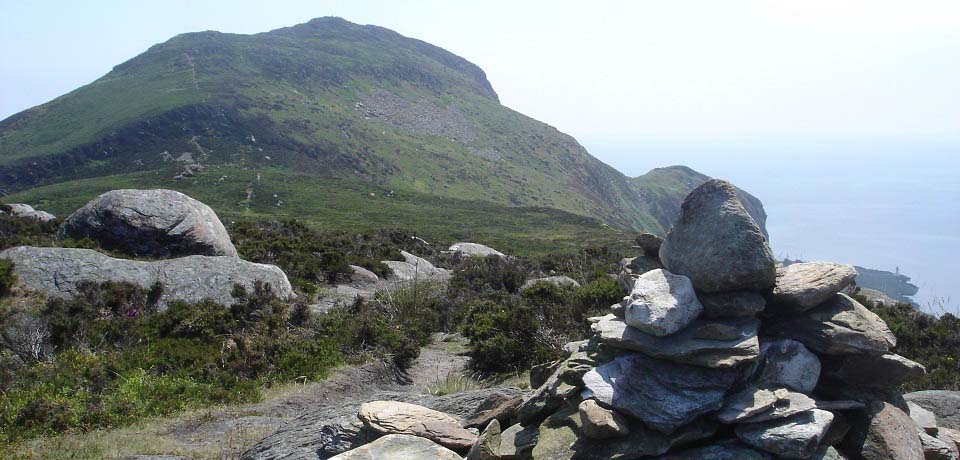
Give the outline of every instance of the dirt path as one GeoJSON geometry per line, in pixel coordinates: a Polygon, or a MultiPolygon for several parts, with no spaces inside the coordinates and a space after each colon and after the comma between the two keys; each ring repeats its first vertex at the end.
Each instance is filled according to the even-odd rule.
{"type": "Polygon", "coordinates": [[[374,363],[338,369],[327,380],[300,385],[289,385],[280,389],[269,391],[264,400],[258,403],[198,411],[170,418],[151,421],[139,426],[72,436],[57,440],[56,444],[41,446],[40,452],[67,449],[79,451],[88,450],[100,450],[108,453],[110,458],[139,458],[150,459],[149,455],[178,455],[193,459],[237,459],[242,451],[282,426],[286,422],[317,408],[372,396],[377,393],[387,391],[415,394],[422,394],[449,376],[456,378],[464,374],[469,359],[463,355],[467,345],[462,337],[437,335],[433,343],[422,349],[419,357],[406,372],[400,373],[393,367],[384,363],[374,363]]]}

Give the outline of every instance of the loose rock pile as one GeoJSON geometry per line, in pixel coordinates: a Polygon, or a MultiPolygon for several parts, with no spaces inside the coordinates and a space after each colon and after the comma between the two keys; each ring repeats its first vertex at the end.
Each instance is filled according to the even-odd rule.
{"type": "MultiPolygon", "coordinates": [[[[510,424],[487,424],[468,454],[469,459],[657,459],[661,460],[754,459],[850,459],[854,460],[957,459],[956,447],[947,430],[938,429],[935,417],[908,406],[895,387],[925,374],[923,366],[890,352],[897,340],[880,318],[842,292],[856,274],[851,266],[828,263],[806,263],[778,269],[765,238],[728,183],[713,180],[691,192],[683,204],[681,218],[665,238],[651,270],[621,270],[621,281],[631,285],[630,294],[606,316],[591,319],[594,336],[588,341],[568,344],[569,357],[552,365],[553,373],[517,409],[510,424]]],[[[336,458],[395,458],[388,456],[356,457],[347,452],[336,458]]],[[[657,241],[643,239],[645,252],[657,241]]],[[[449,458],[426,453],[419,458],[449,458]]]]}

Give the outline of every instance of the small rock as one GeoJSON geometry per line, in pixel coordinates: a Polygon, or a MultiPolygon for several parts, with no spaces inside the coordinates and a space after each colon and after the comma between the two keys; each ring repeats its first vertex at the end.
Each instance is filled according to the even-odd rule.
{"type": "Polygon", "coordinates": [[[909,414],[912,420],[924,431],[929,434],[934,436],[938,434],[938,425],[936,415],[928,410],[911,401],[908,401],[909,414]]]}
{"type": "Polygon", "coordinates": [[[944,440],[920,430],[918,434],[924,454],[925,460],[957,460],[958,455],[957,446],[949,439],[944,440]]]}
{"type": "Polygon", "coordinates": [[[760,349],[756,334],[759,322],[752,318],[718,320],[697,320],[685,329],[675,334],[664,337],[659,337],[644,333],[627,325],[625,321],[613,315],[608,315],[591,325],[591,329],[597,333],[601,342],[615,348],[640,352],[652,357],[661,358],[685,364],[720,368],[733,367],[746,362],[752,362],[757,358],[760,349]],[[735,338],[731,330],[738,331],[735,338]],[[708,338],[703,336],[719,337],[719,339],[708,338]],[[726,337],[733,337],[727,341],[726,337]]]}
{"type": "Polygon", "coordinates": [[[710,180],[692,191],[684,200],[679,218],[664,240],[659,255],[664,267],[671,272],[689,277],[698,291],[708,292],[747,291],[763,291],[772,287],[776,277],[776,267],[774,257],[766,239],[757,224],[744,207],[732,185],[722,180],[710,180]]]}
{"type": "Polygon", "coordinates": [[[388,434],[405,434],[423,437],[449,448],[457,450],[466,450],[473,446],[477,440],[477,436],[464,429],[458,420],[446,414],[421,406],[407,403],[388,401],[374,401],[362,405],[358,413],[358,418],[371,428],[381,433],[388,434]]]}
{"type": "Polygon", "coordinates": [[[574,288],[580,288],[580,283],[570,277],[564,276],[550,276],[548,277],[526,280],[519,290],[523,291],[532,287],[539,283],[545,283],[553,285],[557,287],[562,287],[566,286],[574,288]]]}
{"type": "Polygon", "coordinates": [[[423,437],[399,434],[389,434],[370,443],[332,457],[330,460],[462,460],[458,454],[423,437]]]}
{"type": "Polygon", "coordinates": [[[658,256],[660,248],[663,242],[662,238],[654,234],[648,233],[642,233],[637,236],[635,240],[637,244],[643,251],[645,256],[658,256]]]}
{"type": "Polygon", "coordinates": [[[511,397],[502,393],[493,393],[480,404],[475,413],[464,419],[463,425],[469,428],[474,427],[482,429],[494,420],[498,420],[502,424],[506,424],[513,418],[514,414],[523,401],[523,398],[519,395],[511,397]]]}
{"type": "Polygon", "coordinates": [[[655,458],[652,460],[770,460],[770,455],[764,452],[760,452],[734,442],[727,442],[719,444],[689,449],[674,453],[669,453],[655,458]]]}
{"type": "Polygon", "coordinates": [[[742,420],[743,423],[758,423],[787,418],[816,408],[816,401],[801,393],[791,392],[784,389],[779,389],[774,392],[776,397],[776,401],[770,409],[742,420]]]}
{"type": "Polygon", "coordinates": [[[587,399],[580,403],[578,410],[582,425],[583,434],[587,437],[593,439],[605,439],[625,436],[630,433],[626,420],[619,414],[614,411],[602,407],[594,400],[587,399]]]}
{"type": "Polygon", "coordinates": [[[661,337],[677,332],[699,316],[703,308],[696,296],[692,285],[687,277],[673,274],[663,269],[659,269],[645,273],[638,278],[630,295],[630,303],[626,305],[624,318],[627,324],[643,332],[661,337]]]}
{"type": "Polygon", "coordinates": [[[727,397],[721,410],[717,413],[717,417],[720,422],[728,424],[736,423],[754,416],[771,410],[778,401],[778,396],[772,391],[753,387],[749,387],[727,397]]]}
{"type": "Polygon", "coordinates": [[[503,253],[492,248],[491,247],[476,243],[464,242],[459,242],[450,246],[448,250],[460,255],[467,256],[485,257],[489,256],[506,257],[503,253]]]}
{"type": "Polygon", "coordinates": [[[766,297],[769,305],[768,313],[781,314],[795,314],[804,312],[819,305],[838,293],[855,279],[857,275],[855,268],[850,265],[822,262],[806,262],[792,264],[778,268],[776,281],[772,293],[766,297]]]}
{"type": "Polygon", "coordinates": [[[632,291],[636,279],[641,275],[652,270],[664,268],[656,256],[640,256],[638,257],[621,259],[618,272],[617,279],[624,290],[628,292],[632,291]]]}
{"type": "Polygon", "coordinates": [[[758,360],[758,369],[754,379],[758,386],[766,388],[774,388],[785,387],[801,393],[808,394],[812,392],[818,381],[821,369],[820,359],[799,342],[787,339],[769,341],[763,340],[760,345],[760,356],[758,360]]]}
{"type": "Polygon", "coordinates": [[[707,318],[740,317],[753,317],[764,311],[766,305],[766,301],[763,296],[757,293],[746,291],[735,291],[737,292],[713,293],[699,293],[698,297],[704,308],[703,316],[707,318]]]}
{"type": "Polygon", "coordinates": [[[498,458],[506,460],[524,457],[530,453],[537,441],[538,435],[538,426],[536,425],[525,427],[516,423],[501,433],[501,443],[498,452],[498,458]]]}
{"type": "Polygon", "coordinates": [[[501,429],[498,421],[494,418],[480,435],[478,441],[470,450],[464,460],[498,460],[498,455],[501,443],[501,429]]]}
{"type": "Polygon", "coordinates": [[[888,352],[896,343],[896,338],[881,318],[845,294],[836,294],[831,299],[799,316],[788,318],[779,318],[764,323],[765,330],[775,335],[799,341],[815,352],[828,355],[867,354],[880,355],[888,352]]]}
{"type": "Polygon", "coordinates": [[[738,437],[744,442],[754,447],[788,459],[807,459],[813,456],[816,452],[833,419],[833,415],[829,412],[815,409],[788,418],[759,423],[751,423],[738,425],[735,430],[738,437]]]}

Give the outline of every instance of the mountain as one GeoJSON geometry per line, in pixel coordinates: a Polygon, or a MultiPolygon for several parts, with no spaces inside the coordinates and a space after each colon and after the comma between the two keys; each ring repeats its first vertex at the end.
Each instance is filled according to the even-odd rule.
{"type": "MultiPolygon", "coordinates": [[[[629,179],[631,185],[640,198],[644,206],[644,211],[660,223],[669,223],[667,227],[679,218],[680,206],[687,194],[695,188],[712,178],[685,166],[678,165],[661,168],[656,168],[641,176],[629,179]]],[[[760,200],[737,187],[738,195],[745,208],[758,224],[764,235],[769,239],[765,225],[767,215],[760,200]]]]}
{"type": "Polygon", "coordinates": [[[438,211],[462,205],[466,209],[478,203],[529,214],[552,210],[592,220],[588,226],[665,232],[677,214],[671,210],[689,190],[695,171],[666,168],[655,180],[630,179],[590,155],[576,140],[554,128],[503,106],[481,68],[436,46],[378,27],[328,17],[264,33],[244,35],[210,31],[178,35],[119,65],[95,82],[0,122],[0,189],[12,199],[33,199],[62,212],[99,192],[127,183],[140,187],[162,187],[200,194],[220,212],[234,215],[279,214],[330,222],[338,205],[343,215],[362,207],[373,213],[384,203],[359,202],[361,196],[407,199],[411,206],[391,208],[393,222],[405,224],[403,212],[420,212],[430,207],[438,211]]]}

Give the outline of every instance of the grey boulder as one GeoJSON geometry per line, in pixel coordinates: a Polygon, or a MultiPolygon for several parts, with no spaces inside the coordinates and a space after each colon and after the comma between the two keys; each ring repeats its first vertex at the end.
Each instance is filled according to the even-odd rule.
{"type": "Polygon", "coordinates": [[[879,355],[888,352],[896,343],[896,338],[881,318],[845,294],[836,294],[821,305],[799,316],[787,318],[778,318],[765,322],[765,330],[775,335],[799,341],[815,352],[828,355],[859,354],[870,354],[879,355]]]}
{"type": "Polygon", "coordinates": [[[775,260],[766,239],[755,221],[745,209],[732,185],[722,180],[711,180],[692,191],[683,202],[679,219],[667,235],[660,250],[660,259],[667,270],[689,277],[698,291],[711,292],[740,291],[765,291],[774,285],[776,274],[775,260]]]}
{"type": "Polygon", "coordinates": [[[629,304],[625,305],[624,317],[627,324],[643,332],[661,337],[675,333],[686,326],[700,315],[703,309],[688,277],[671,273],[661,268],[645,273],[638,277],[630,294],[629,304]]]}
{"type": "Polygon", "coordinates": [[[285,274],[277,266],[247,262],[235,257],[211,256],[194,256],[158,261],[139,261],[113,258],[89,249],[17,247],[0,252],[0,259],[8,259],[14,262],[19,284],[26,289],[43,293],[51,297],[73,297],[79,293],[79,285],[83,282],[103,283],[109,281],[130,283],[149,290],[157,282],[164,288],[159,305],[164,306],[173,301],[198,302],[204,299],[209,299],[224,305],[231,305],[234,301],[232,293],[235,285],[240,285],[251,292],[256,282],[268,283],[276,296],[285,300],[294,296],[292,288],[285,274]]]}
{"type": "Polygon", "coordinates": [[[702,416],[722,408],[725,394],[741,375],[736,368],[716,369],[680,364],[654,359],[641,354],[621,355],[583,375],[584,398],[593,397],[600,403],[638,419],[648,426],[663,433],[670,433],[702,416]]]}
{"type": "Polygon", "coordinates": [[[133,255],[165,258],[192,255],[229,256],[236,257],[237,253],[224,226],[210,207],[188,196],[173,190],[125,190],[112,190],[101,195],[70,215],[60,227],[60,236],[78,239],[90,238],[99,242],[102,247],[133,255]]]}
{"type": "Polygon", "coordinates": [[[930,411],[936,415],[940,426],[956,430],[960,430],[960,392],[943,390],[928,390],[915,392],[905,394],[904,397],[908,402],[912,402],[930,411]]]}
{"type": "Polygon", "coordinates": [[[910,417],[900,409],[889,403],[875,402],[864,412],[853,413],[850,419],[851,429],[839,447],[854,460],[924,460],[923,447],[919,437],[919,429],[910,417]]]}
{"type": "Polygon", "coordinates": [[[623,319],[611,314],[601,318],[591,326],[601,342],[615,348],[640,352],[649,356],[686,364],[715,368],[727,368],[756,360],[760,350],[757,336],[758,320],[751,318],[716,320],[697,320],[678,333],[663,338],[647,334],[627,325],[623,319]]]}
{"type": "Polygon", "coordinates": [[[787,265],[777,268],[776,282],[771,293],[767,297],[769,307],[767,312],[777,314],[792,314],[801,313],[817,306],[824,302],[854,281],[857,275],[856,269],[850,265],[822,262],[805,262],[787,265]]]}
{"type": "Polygon", "coordinates": [[[332,457],[330,460],[463,460],[458,454],[427,439],[419,436],[396,434],[390,434],[377,439],[370,443],[332,457]]]}
{"type": "Polygon", "coordinates": [[[451,270],[435,267],[432,263],[425,259],[405,251],[400,251],[405,261],[381,261],[391,269],[392,273],[388,278],[389,281],[407,282],[412,281],[442,280],[450,277],[452,273],[451,270]]]}
{"type": "Polygon", "coordinates": [[[637,244],[646,256],[658,256],[660,248],[663,242],[663,238],[651,233],[642,233],[637,236],[635,240],[637,244]]]}
{"type": "Polygon", "coordinates": [[[10,204],[6,205],[10,208],[12,216],[35,219],[41,222],[47,222],[55,220],[56,216],[46,211],[36,210],[30,205],[16,203],[18,204],[10,204]]]}
{"type": "Polygon", "coordinates": [[[559,287],[563,287],[580,288],[580,283],[573,279],[567,276],[550,276],[547,277],[531,279],[524,282],[520,289],[522,291],[529,289],[540,283],[544,283],[559,287]]]}
{"type": "Polygon", "coordinates": [[[958,456],[958,452],[956,444],[948,438],[931,435],[921,430],[918,434],[924,454],[925,460],[957,460],[958,456]]]}
{"type": "Polygon", "coordinates": [[[821,363],[819,358],[801,343],[790,339],[772,340],[762,339],[760,343],[760,354],[757,371],[754,377],[755,384],[764,388],[773,388],[784,387],[805,394],[810,394],[816,386],[821,372],[821,363]]]}
{"type": "Polygon", "coordinates": [[[476,243],[466,242],[459,242],[450,246],[448,250],[456,254],[464,256],[469,256],[484,257],[491,256],[504,257],[505,255],[501,252],[488,246],[476,243]]]}
{"type": "Polygon", "coordinates": [[[826,434],[833,419],[832,413],[818,409],[814,409],[788,418],[759,423],[740,424],[736,427],[735,433],[744,443],[786,459],[809,459],[817,452],[820,442],[826,434]]]}
{"type": "Polygon", "coordinates": [[[912,420],[925,432],[932,435],[937,435],[938,431],[938,423],[935,414],[911,401],[907,401],[907,405],[909,410],[909,414],[912,420]]]}

